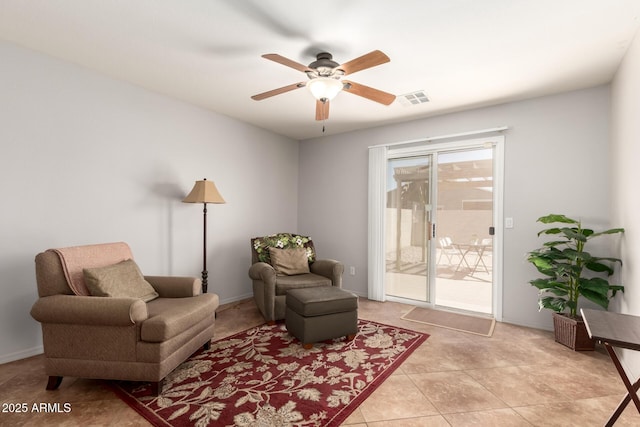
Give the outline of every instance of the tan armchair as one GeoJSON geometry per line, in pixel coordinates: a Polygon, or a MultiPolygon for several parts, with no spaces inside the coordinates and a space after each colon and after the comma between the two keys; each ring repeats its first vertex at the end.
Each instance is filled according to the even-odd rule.
{"type": "Polygon", "coordinates": [[[313,242],[309,237],[287,233],[281,233],[268,236],[251,238],[252,264],[249,270],[249,275],[253,282],[253,292],[256,303],[266,321],[272,324],[276,321],[285,318],[286,304],[286,292],[291,289],[324,286],[335,286],[341,289],[344,267],[341,262],[329,259],[316,259],[316,254],[313,242]],[[276,257],[271,256],[275,253],[276,257]]]}
{"type": "Polygon", "coordinates": [[[201,294],[200,278],[185,277],[142,276],[132,259],[131,251],[126,243],[110,243],[48,250],[38,254],[35,259],[39,298],[31,310],[32,317],[42,324],[43,341],[45,358],[45,373],[50,376],[46,389],[53,390],[59,386],[64,376],[87,378],[151,382],[155,394],[161,393],[163,378],[202,346],[208,348],[214,333],[215,311],[220,302],[216,294],[201,294]],[[139,295],[121,296],[138,290],[137,285],[146,286],[139,295]]]}

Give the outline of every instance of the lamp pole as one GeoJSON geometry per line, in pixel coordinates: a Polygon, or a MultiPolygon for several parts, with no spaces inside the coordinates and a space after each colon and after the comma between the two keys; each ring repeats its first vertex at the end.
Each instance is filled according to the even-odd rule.
{"type": "Polygon", "coordinates": [[[202,281],[202,285],[203,293],[207,293],[208,285],[208,273],[206,264],[207,260],[206,252],[207,246],[207,202],[204,202],[203,215],[203,227],[204,233],[203,242],[203,262],[202,281]]]}

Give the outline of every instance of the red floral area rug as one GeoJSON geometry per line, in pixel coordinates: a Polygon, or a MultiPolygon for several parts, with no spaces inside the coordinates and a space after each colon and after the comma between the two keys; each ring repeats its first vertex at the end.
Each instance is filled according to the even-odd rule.
{"type": "Polygon", "coordinates": [[[259,326],[212,343],[210,350],[197,353],[167,376],[161,396],[152,396],[149,384],[114,382],[116,391],[121,398],[155,426],[338,426],[417,348],[428,338],[427,334],[359,319],[359,332],[352,342],[341,339],[315,344],[311,350],[304,350],[299,341],[290,335],[283,324],[259,326]]]}

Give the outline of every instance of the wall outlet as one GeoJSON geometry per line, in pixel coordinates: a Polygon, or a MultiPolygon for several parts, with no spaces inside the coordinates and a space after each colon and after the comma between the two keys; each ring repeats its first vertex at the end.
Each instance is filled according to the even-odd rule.
{"type": "Polygon", "coordinates": [[[349,270],[349,274],[352,276],[355,276],[356,275],[356,271],[355,266],[350,266],[349,270]]]}

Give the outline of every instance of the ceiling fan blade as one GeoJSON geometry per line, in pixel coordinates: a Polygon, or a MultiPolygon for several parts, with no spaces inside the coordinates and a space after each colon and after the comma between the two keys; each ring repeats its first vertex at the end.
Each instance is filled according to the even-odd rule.
{"type": "Polygon", "coordinates": [[[390,105],[395,100],[396,96],[392,94],[376,89],[360,84],[349,81],[343,81],[345,91],[368,99],[385,105],[390,105]]]}
{"type": "Polygon", "coordinates": [[[338,68],[344,71],[346,75],[350,74],[382,64],[390,61],[390,58],[385,54],[378,50],[376,50],[369,53],[359,57],[340,65],[338,68]]]}
{"type": "Polygon", "coordinates": [[[328,119],[329,113],[329,101],[322,102],[322,101],[317,100],[316,103],[316,121],[320,121],[328,119]]]}
{"type": "Polygon", "coordinates": [[[278,63],[295,69],[302,72],[312,71],[308,66],[304,65],[292,60],[282,56],[278,54],[263,54],[262,57],[273,61],[278,63]]]}
{"type": "Polygon", "coordinates": [[[257,101],[277,95],[293,90],[306,86],[304,82],[300,82],[269,91],[259,94],[250,97],[257,101]]]}

